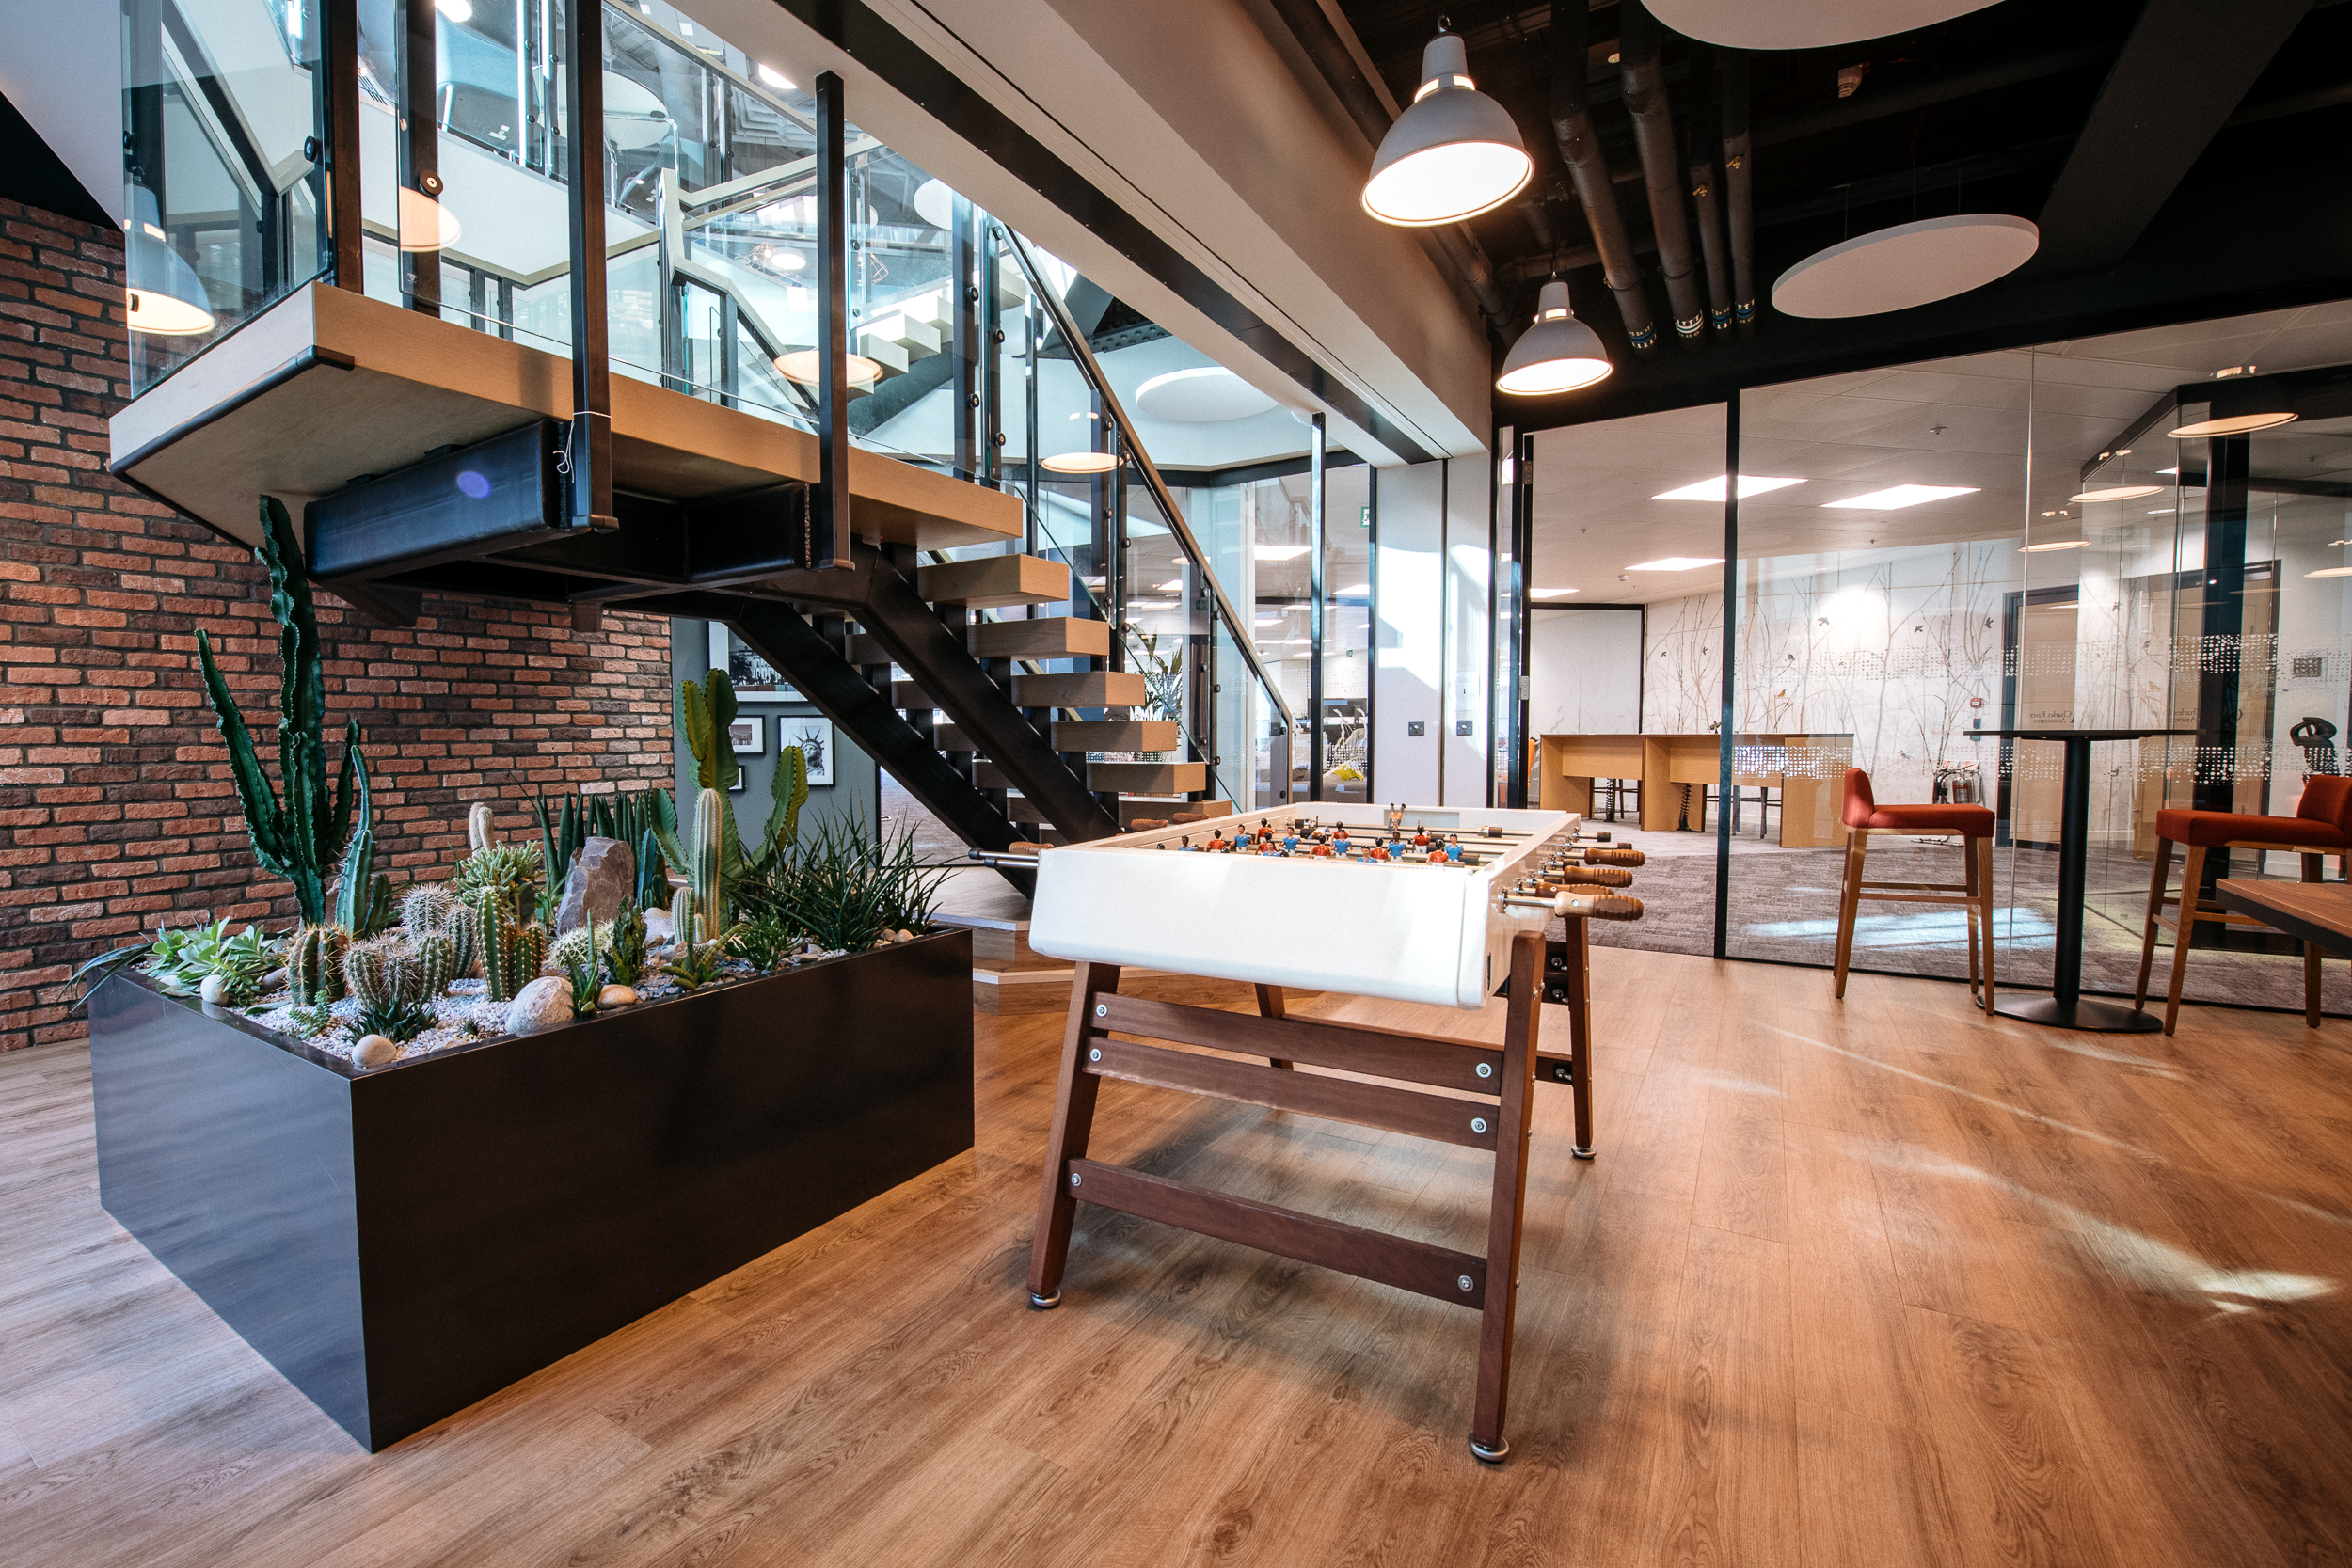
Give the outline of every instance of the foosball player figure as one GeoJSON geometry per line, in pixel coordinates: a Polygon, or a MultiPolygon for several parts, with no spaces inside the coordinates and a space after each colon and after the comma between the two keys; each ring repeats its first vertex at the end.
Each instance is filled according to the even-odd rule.
{"type": "Polygon", "coordinates": [[[1333,854],[1332,848],[1328,844],[1318,842],[1311,846],[1311,856],[1316,858],[1330,858],[1333,854]]]}
{"type": "Polygon", "coordinates": [[[1299,842],[1298,836],[1295,829],[1281,839],[1281,850],[1286,855],[1292,855],[1296,853],[1299,842]]]}
{"type": "Polygon", "coordinates": [[[1464,854],[1457,834],[1449,839],[1445,847],[1445,858],[1450,863],[1458,864],[1463,862],[1464,854]]]}
{"type": "Polygon", "coordinates": [[[1335,853],[1342,856],[1347,855],[1352,847],[1352,841],[1346,829],[1342,827],[1332,841],[1331,847],[1335,853]]]}
{"type": "Polygon", "coordinates": [[[1425,825],[1419,825],[1411,842],[1416,847],[1427,850],[1431,845],[1432,841],[1425,825]]]}
{"type": "Polygon", "coordinates": [[[1193,845],[1188,834],[1181,836],[1179,847],[1180,851],[1199,852],[1198,847],[1193,845]]]}

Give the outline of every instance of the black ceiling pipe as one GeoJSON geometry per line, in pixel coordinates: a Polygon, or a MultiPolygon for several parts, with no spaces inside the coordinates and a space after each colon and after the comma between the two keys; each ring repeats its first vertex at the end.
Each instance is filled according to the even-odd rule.
{"type": "MultiPolygon", "coordinates": [[[[1331,21],[1316,0],[1272,0],[1273,8],[1357,125],[1376,150],[1394,119],[1368,81],[1331,21]]],[[[1506,335],[1513,329],[1514,318],[1497,288],[1491,264],[1467,225],[1446,225],[1425,231],[1476,298],[1483,314],[1506,335]]]]}
{"type": "Polygon", "coordinates": [[[1749,123],[1749,61],[1744,52],[1724,49],[1719,55],[1722,66],[1721,113],[1724,185],[1728,222],[1733,310],[1736,323],[1744,329],[1756,320],[1753,255],[1755,239],[1752,167],[1754,154],[1749,123]]]}
{"type": "Polygon", "coordinates": [[[1588,12],[1583,5],[1572,4],[1554,8],[1550,114],[1555,137],[1602,262],[1604,279],[1617,306],[1629,343],[1638,351],[1653,351],[1659,340],[1650,305],[1643,286],[1606,162],[1590,116],[1588,12]]]}
{"type": "Polygon", "coordinates": [[[1689,220],[1683,202],[1683,185],[1676,151],[1672,112],[1661,70],[1661,27],[1640,0],[1624,0],[1620,7],[1620,65],[1626,106],[1632,123],[1676,332],[1687,343],[1696,344],[1704,329],[1705,314],[1693,268],[1689,220]]]}
{"type": "Polygon", "coordinates": [[[1710,325],[1718,332],[1729,332],[1733,320],[1731,286],[1715,160],[1717,131],[1711,48],[1699,46],[1691,73],[1692,98],[1690,135],[1690,175],[1708,293],[1710,325]]]}

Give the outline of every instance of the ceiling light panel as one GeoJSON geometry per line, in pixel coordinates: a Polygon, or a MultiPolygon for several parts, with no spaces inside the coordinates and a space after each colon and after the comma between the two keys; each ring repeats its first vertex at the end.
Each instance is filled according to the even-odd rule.
{"type": "Polygon", "coordinates": [[[1634,564],[1626,569],[1635,571],[1683,571],[1722,564],[1724,558],[1697,558],[1672,556],[1634,564]]]}
{"type": "MultiPolygon", "coordinates": [[[[1662,500],[1723,501],[1726,499],[1727,476],[1720,476],[1657,495],[1651,499],[1662,500]]],[[[1803,478],[1778,477],[1743,474],[1740,477],[1739,496],[1743,499],[1806,483],[1803,478]]]]}
{"type": "Polygon", "coordinates": [[[1940,486],[1903,484],[1822,504],[1825,509],[1848,509],[1890,511],[1968,494],[1979,493],[1979,487],[1940,486]]]}

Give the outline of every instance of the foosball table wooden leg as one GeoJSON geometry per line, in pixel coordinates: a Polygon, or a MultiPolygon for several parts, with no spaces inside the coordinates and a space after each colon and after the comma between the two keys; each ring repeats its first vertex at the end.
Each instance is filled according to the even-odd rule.
{"type": "MultiPolygon", "coordinates": [[[[1283,992],[1281,987],[1257,983],[1255,989],[1260,1013],[1264,1018],[1281,1019],[1286,1017],[1283,992]]],[[[1269,1063],[1274,1068],[1288,1070],[1293,1067],[1289,1061],[1269,1057],[1269,1063]]]]}
{"type": "Polygon", "coordinates": [[[1499,1464],[1510,1451],[1503,1431],[1510,1376],[1541,1003],[1541,987],[1546,943],[1538,933],[1523,932],[1513,938],[1510,995],[1502,1063],[1493,1182],[1474,1418],[1469,1443],[1475,1458],[1499,1464]]]}
{"type": "Polygon", "coordinates": [[[1575,1062],[1575,1080],[1572,1087],[1574,1126],[1572,1152],[1577,1159],[1589,1161],[1594,1157],[1593,1124],[1593,1071],[1589,928],[1587,920],[1572,917],[1566,920],[1571,1047],[1575,1062]]]}
{"type": "Polygon", "coordinates": [[[1087,1153],[1101,1079],[1084,1070],[1088,1022],[1102,996],[1117,992],[1120,972],[1117,966],[1083,961],[1076,968],[1044,1171],[1028,1283],[1031,1307],[1043,1310],[1058,1306],[1075,1210],[1069,1164],[1087,1153]]]}

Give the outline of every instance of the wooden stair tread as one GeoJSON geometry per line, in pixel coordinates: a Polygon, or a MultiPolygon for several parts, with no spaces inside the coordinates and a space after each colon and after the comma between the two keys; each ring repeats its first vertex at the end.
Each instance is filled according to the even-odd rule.
{"type": "Polygon", "coordinates": [[[1089,671],[1066,673],[1017,674],[1011,677],[1012,700],[1018,707],[1133,707],[1149,700],[1149,687],[1143,675],[1133,672],[1089,671]]]}
{"type": "Polygon", "coordinates": [[[1105,761],[1088,764],[1089,785],[1097,792],[1141,793],[1178,795],[1207,789],[1207,763],[1200,761],[1139,762],[1134,761],[1105,761]]]}
{"type": "Polygon", "coordinates": [[[1110,651],[1110,627],[1107,622],[1079,617],[1047,617],[1035,619],[979,622],[970,628],[967,644],[977,658],[1041,658],[1107,656],[1110,651]]]}
{"type": "Polygon", "coordinates": [[[1070,597],[1070,572],[1063,563],[1027,555],[1007,555],[917,567],[914,585],[920,597],[935,604],[952,604],[974,608],[993,608],[1060,602],[1070,597]]]}
{"type": "Polygon", "coordinates": [[[1183,743],[1179,725],[1174,721],[1157,720],[1059,721],[1051,724],[1051,739],[1057,752],[1163,752],[1177,750],[1183,743]]]}

